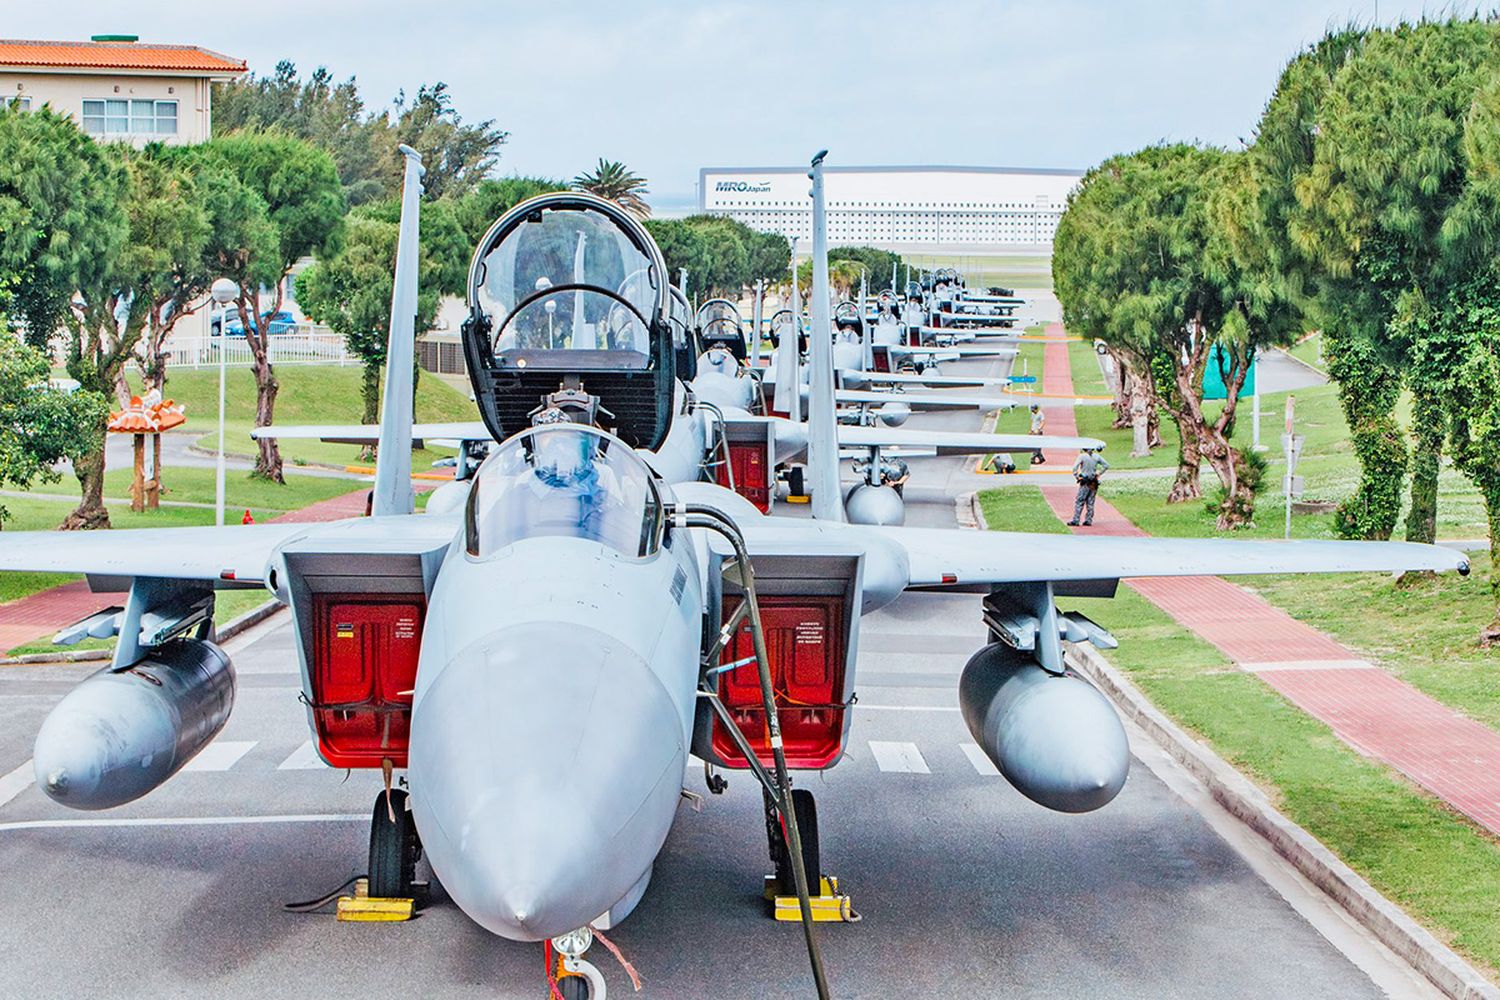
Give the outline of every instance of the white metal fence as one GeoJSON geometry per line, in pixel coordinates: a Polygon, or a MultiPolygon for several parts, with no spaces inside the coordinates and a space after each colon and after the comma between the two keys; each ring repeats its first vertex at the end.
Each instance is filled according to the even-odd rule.
{"type": "MultiPolygon", "coordinates": [[[[296,364],[355,365],[360,361],[349,353],[342,336],[321,327],[298,327],[294,332],[271,334],[268,340],[269,361],[277,365],[296,364]]],[[[170,365],[189,368],[217,367],[222,349],[226,367],[249,367],[252,363],[252,354],[244,336],[231,334],[227,337],[172,337],[168,348],[170,365]]]]}

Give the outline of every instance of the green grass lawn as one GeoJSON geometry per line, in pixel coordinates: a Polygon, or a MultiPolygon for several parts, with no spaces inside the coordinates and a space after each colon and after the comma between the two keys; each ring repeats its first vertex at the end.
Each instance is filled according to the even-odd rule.
{"type": "Polygon", "coordinates": [[[1321,351],[1322,345],[1322,332],[1315,332],[1289,349],[1288,353],[1319,371],[1327,373],[1327,367],[1322,357],[1321,351]]]}
{"type": "MultiPolygon", "coordinates": [[[[222,626],[272,599],[268,592],[261,588],[218,590],[215,595],[215,623],[222,626]]],[[[49,636],[24,644],[6,651],[6,656],[15,656],[98,649],[113,649],[116,640],[85,639],[71,646],[59,646],[52,644],[49,636]]]]}
{"type": "MultiPolygon", "coordinates": [[[[1122,646],[1104,654],[1169,715],[1266,789],[1280,808],[1444,940],[1493,974],[1500,965],[1500,923],[1492,917],[1500,897],[1500,843],[1391,770],[1354,752],[1322,724],[1292,706],[1253,675],[1241,673],[1222,655],[1126,586],[1113,599],[1062,600],[1114,631],[1122,646]]],[[[1248,584],[1289,607],[1315,608],[1300,615],[1344,639],[1368,635],[1368,642],[1406,661],[1399,672],[1411,682],[1489,722],[1500,715],[1494,664],[1474,662],[1472,619],[1489,609],[1478,568],[1468,582],[1452,575],[1401,590],[1389,578],[1371,575],[1251,578],[1248,584]]],[[[979,499],[990,527],[1001,530],[1058,531],[1063,529],[1035,486],[1022,485],[984,492],[979,499]]]]}
{"type": "MultiPolygon", "coordinates": [[[[361,368],[351,366],[284,365],[275,371],[281,386],[276,401],[275,422],[284,425],[342,423],[359,424],[363,413],[361,368]]],[[[188,430],[203,433],[198,446],[211,451],[217,447],[217,369],[179,369],[170,371],[165,394],[185,406],[188,430]]],[[[230,455],[252,456],[256,448],[249,434],[254,423],[255,385],[249,369],[230,370],[226,383],[226,438],[230,455]]],[[[441,422],[479,419],[477,408],[467,395],[428,372],[419,379],[416,403],[417,422],[441,422]]],[[[358,446],[287,440],[281,449],[288,464],[311,462],[341,466],[357,462],[360,451],[358,446]]],[[[413,463],[418,471],[452,451],[427,449],[414,452],[413,463]]]]}

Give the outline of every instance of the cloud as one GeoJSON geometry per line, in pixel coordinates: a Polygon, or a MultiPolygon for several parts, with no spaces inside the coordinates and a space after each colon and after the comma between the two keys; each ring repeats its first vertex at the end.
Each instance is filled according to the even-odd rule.
{"type": "MultiPolygon", "coordinates": [[[[1293,0],[1172,2],[969,0],[915,4],[905,0],[857,0],[685,3],[680,0],[562,0],[548,4],[461,0],[431,4],[257,0],[252,17],[206,16],[201,0],[134,0],[127,9],[104,3],[25,5],[7,13],[7,35],[75,39],[87,32],[135,32],[147,40],[195,43],[245,59],[262,74],[287,57],[305,71],[324,64],[339,78],[355,75],[373,107],[425,82],[448,81],[460,112],[470,119],[493,118],[512,135],[501,169],[570,177],[602,156],[622,160],[648,178],[657,196],[691,196],[700,166],[799,163],[826,146],[837,163],[941,163],[1085,167],[1110,154],[1165,138],[1232,144],[1250,134],[1283,62],[1330,24],[1368,17],[1370,5],[1293,0]]],[[[1421,15],[1421,5],[1386,1],[1381,19],[1421,15]]]]}

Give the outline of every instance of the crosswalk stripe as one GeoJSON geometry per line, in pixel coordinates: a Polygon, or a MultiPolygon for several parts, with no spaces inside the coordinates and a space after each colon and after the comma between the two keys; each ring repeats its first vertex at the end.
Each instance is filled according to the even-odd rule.
{"type": "Polygon", "coordinates": [[[182,768],[182,772],[216,772],[229,770],[256,745],[258,741],[231,741],[219,740],[208,745],[182,768]]]}
{"type": "Polygon", "coordinates": [[[993,763],[977,744],[965,743],[960,745],[961,749],[967,757],[974,768],[980,775],[989,776],[998,776],[1000,773],[993,763]]]}
{"type": "Polygon", "coordinates": [[[326,765],[319,757],[311,741],[305,741],[282,762],[277,767],[277,771],[311,769],[326,769],[326,765]]]}
{"type": "Polygon", "coordinates": [[[0,778],[0,808],[16,797],[34,782],[34,769],[32,760],[28,759],[25,763],[0,778]]]}
{"type": "Polygon", "coordinates": [[[930,774],[930,771],[920,751],[914,743],[902,742],[869,741],[869,746],[879,768],[883,772],[930,774]]]}

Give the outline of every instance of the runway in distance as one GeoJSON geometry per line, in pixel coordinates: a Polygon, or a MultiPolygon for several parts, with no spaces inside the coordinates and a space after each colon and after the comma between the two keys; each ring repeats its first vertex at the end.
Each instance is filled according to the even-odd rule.
{"type": "MultiPolygon", "coordinates": [[[[705,761],[711,792],[718,769],[749,769],[766,788],[768,847],[785,894],[798,896],[817,995],[831,996],[808,909],[821,872],[813,795],[788,775],[836,766],[849,738],[861,617],[908,591],[972,591],[991,637],[964,668],[957,700],[977,744],[1018,791],[1048,808],[1074,814],[1104,807],[1127,781],[1126,733],[1107,699],[1064,665],[1063,642],[1114,643],[1098,624],[1055,607],[1060,594],[1112,595],[1121,577],[1468,569],[1461,553],[1424,544],[1083,537],[902,527],[882,448],[921,447],[917,432],[839,423],[820,153],[811,164],[815,251],[805,395],[781,392],[785,419],[766,411],[759,375],[731,344],[705,349],[649,233],[620,206],[582,193],[542,194],[497,218],[477,246],[470,270],[464,348],[484,426],[413,427],[411,419],[420,162],[406,149],[407,163],[372,516],[333,523],[0,534],[0,570],[83,572],[98,589],[129,589],[128,601],[71,631],[118,639],[112,663],[67,694],[41,726],[33,752],[38,786],[63,806],[102,810],[137,799],[170,778],[220,731],[234,704],[234,666],[214,641],[213,589],[262,586],[291,610],[313,743],[330,766],[384,771],[387,783],[372,807],[369,874],[372,895],[410,897],[419,854],[470,919],[511,942],[548,942],[561,956],[547,972],[565,998],[604,996],[603,976],[584,956],[595,931],[612,928],[639,904],[679,807],[690,753],[705,761]],[[414,514],[412,435],[465,441],[457,477],[414,514]],[[803,457],[811,518],[771,515],[776,468],[803,457]],[[865,475],[846,495],[838,477],[842,451],[858,449],[865,475]]],[[[801,385],[799,338],[785,336],[773,362],[778,390],[801,385]]],[[[280,429],[265,432],[359,439],[361,428],[280,429]]],[[[1006,450],[1005,436],[986,435],[987,451],[1006,450]]]]}

